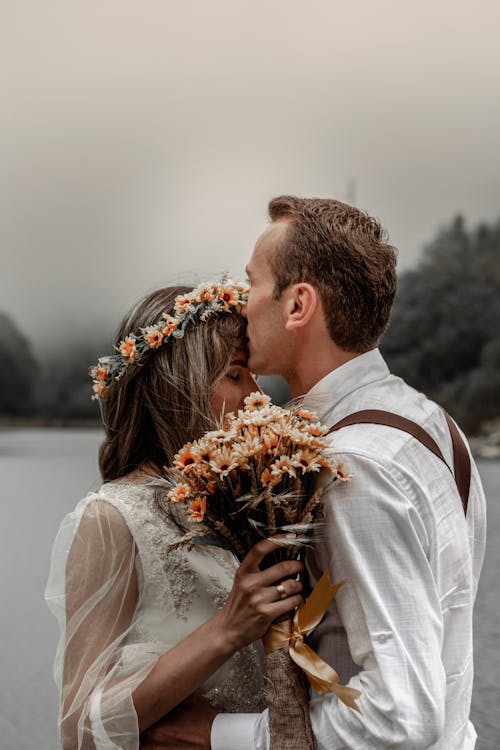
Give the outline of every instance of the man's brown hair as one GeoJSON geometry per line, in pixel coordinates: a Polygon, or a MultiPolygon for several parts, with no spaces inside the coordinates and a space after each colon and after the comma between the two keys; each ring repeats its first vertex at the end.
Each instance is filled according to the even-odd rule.
{"type": "Polygon", "coordinates": [[[304,199],[292,196],[280,196],[269,202],[269,215],[272,221],[285,220],[290,224],[280,244],[270,260],[271,269],[275,283],[274,294],[277,299],[289,285],[307,281],[319,291],[331,339],[346,351],[365,352],[376,346],[388,323],[396,289],[396,251],[387,241],[386,235],[378,221],[359,209],[336,200],[324,199],[304,199]]]}

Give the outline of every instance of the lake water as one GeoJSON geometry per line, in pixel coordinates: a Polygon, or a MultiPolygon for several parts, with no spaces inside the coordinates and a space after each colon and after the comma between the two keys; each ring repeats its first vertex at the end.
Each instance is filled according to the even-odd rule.
{"type": "MultiPolygon", "coordinates": [[[[24,430],[0,430],[0,495],[4,522],[0,530],[0,599],[2,610],[0,625],[0,750],[54,750],[59,747],[56,730],[57,698],[52,678],[52,664],[57,637],[55,620],[46,608],[43,598],[48,569],[51,546],[62,517],[74,507],[78,500],[99,483],[95,457],[101,434],[96,430],[24,430]]],[[[497,677],[500,673],[500,642],[498,584],[500,573],[500,546],[496,538],[500,530],[500,462],[483,462],[478,465],[484,484],[489,507],[488,548],[476,607],[475,630],[475,657],[476,673],[472,715],[479,737],[476,750],[497,750],[500,746],[500,722],[499,717],[500,690],[497,677]]]]}

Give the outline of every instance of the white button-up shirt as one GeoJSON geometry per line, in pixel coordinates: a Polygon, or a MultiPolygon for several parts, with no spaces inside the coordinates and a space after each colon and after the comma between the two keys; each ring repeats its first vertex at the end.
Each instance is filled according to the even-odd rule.
{"type": "MultiPolygon", "coordinates": [[[[466,519],[451,471],[436,456],[406,432],[385,426],[364,424],[345,427],[331,435],[332,458],[355,476],[347,483],[336,482],[323,494],[327,521],[307,564],[312,586],[326,568],[332,581],[347,581],[307,642],[338,671],[342,682],[360,690],[360,714],[347,707],[331,694],[311,698],[311,719],[319,750],[402,748],[406,749],[469,750],[475,747],[476,734],[469,717],[473,677],[472,640],[472,611],[485,549],[486,521],[485,500],[477,470],[473,462],[469,505],[466,519]]],[[[328,374],[308,392],[304,403],[317,411],[322,423],[331,426],[347,415],[365,409],[380,409],[394,412],[421,425],[436,440],[449,466],[453,466],[451,439],[442,411],[430,400],[390,373],[378,349],[361,355],[328,374]]],[[[238,714],[217,716],[212,729],[212,750],[264,750],[270,747],[266,712],[260,715],[238,714]]]]}

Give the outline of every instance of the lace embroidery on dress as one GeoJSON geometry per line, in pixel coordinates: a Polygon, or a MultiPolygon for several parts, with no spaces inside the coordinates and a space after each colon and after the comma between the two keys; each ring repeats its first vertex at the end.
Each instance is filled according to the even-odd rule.
{"type": "Polygon", "coordinates": [[[183,550],[176,551],[166,558],[162,554],[164,547],[178,538],[179,532],[177,524],[158,505],[155,498],[155,488],[148,485],[117,483],[102,486],[105,497],[117,507],[125,518],[138,545],[139,553],[143,568],[147,573],[145,577],[145,586],[148,592],[148,600],[157,605],[163,606],[181,620],[187,621],[187,614],[196,596],[197,576],[183,550]]]}
{"type": "Polygon", "coordinates": [[[194,599],[197,592],[197,576],[187,559],[185,551],[178,549],[170,553],[164,561],[164,569],[167,576],[175,608],[176,617],[188,622],[187,614],[192,605],[194,599]]]}
{"type": "Polygon", "coordinates": [[[232,658],[228,663],[228,668],[223,683],[203,695],[219,710],[231,713],[251,713],[263,711],[266,706],[263,685],[263,665],[260,651],[256,645],[252,644],[234,654],[232,658]]]}
{"type": "Polygon", "coordinates": [[[214,603],[215,607],[219,610],[223,607],[227,598],[227,592],[225,588],[221,585],[217,576],[213,575],[209,575],[208,578],[209,584],[207,587],[207,592],[210,597],[214,603]]]}
{"type": "MultiPolygon", "coordinates": [[[[228,580],[233,580],[236,571],[239,563],[234,555],[229,551],[225,549],[214,547],[210,547],[212,555],[218,565],[228,576],[228,580]]],[[[224,606],[229,593],[227,588],[222,584],[219,576],[212,574],[208,574],[208,581],[207,592],[214,603],[215,607],[219,610],[224,606]]]]}

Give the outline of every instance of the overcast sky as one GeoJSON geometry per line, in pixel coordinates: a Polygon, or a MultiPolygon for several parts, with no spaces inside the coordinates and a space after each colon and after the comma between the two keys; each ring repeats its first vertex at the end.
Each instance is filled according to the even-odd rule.
{"type": "Polygon", "coordinates": [[[67,337],[76,342],[90,329],[112,330],[132,301],[153,287],[225,269],[240,276],[257,236],[265,226],[267,201],[280,192],[348,199],[381,219],[400,252],[400,268],[408,268],[437,229],[461,211],[471,225],[500,216],[500,2],[496,0],[370,0],[342,2],[335,0],[135,0],[0,0],[0,170],[0,309],[9,313],[33,342],[38,354],[67,337]]]}

